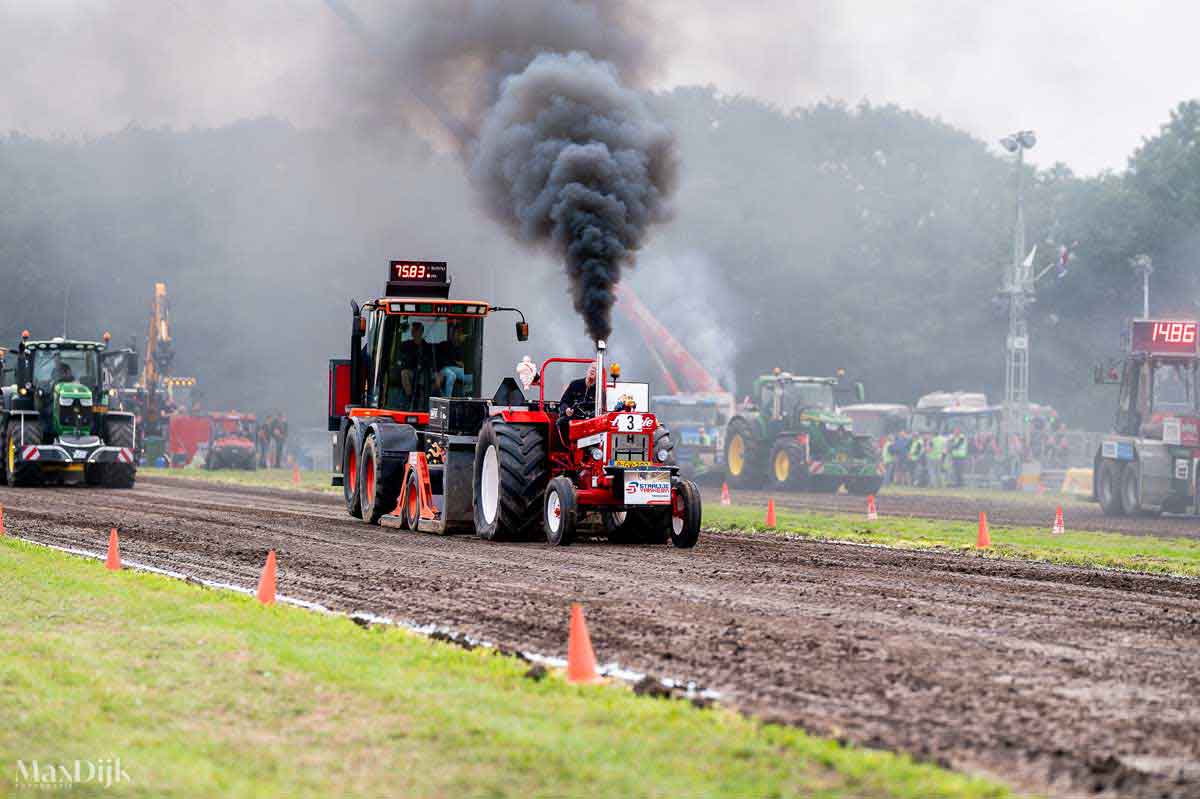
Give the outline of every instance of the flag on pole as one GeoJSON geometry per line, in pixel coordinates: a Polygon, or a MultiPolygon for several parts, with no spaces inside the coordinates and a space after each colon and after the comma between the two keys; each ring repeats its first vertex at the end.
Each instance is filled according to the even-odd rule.
{"type": "Polygon", "coordinates": [[[1079,244],[1077,241],[1068,246],[1064,245],[1060,247],[1059,259],[1057,263],[1056,278],[1061,279],[1065,277],[1068,273],[1068,265],[1073,256],[1072,249],[1079,244]]]}

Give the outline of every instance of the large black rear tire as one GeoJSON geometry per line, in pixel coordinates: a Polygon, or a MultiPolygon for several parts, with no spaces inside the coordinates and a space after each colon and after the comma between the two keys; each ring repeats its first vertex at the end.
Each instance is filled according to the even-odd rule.
{"type": "Polygon", "coordinates": [[[395,474],[388,480],[383,477],[381,452],[375,435],[368,435],[362,449],[360,472],[360,495],[362,517],[365,522],[377,525],[382,517],[391,513],[396,509],[402,486],[403,472],[395,474]]]}
{"type": "Polygon", "coordinates": [[[355,428],[351,427],[345,435],[342,459],[343,493],[347,511],[353,518],[362,518],[361,498],[359,491],[359,462],[360,454],[358,438],[355,428]]]}
{"type": "Polygon", "coordinates": [[[1125,515],[1121,500],[1122,474],[1120,463],[1110,460],[1100,460],[1097,478],[1097,498],[1102,508],[1103,513],[1108,516],[1118,516],[1125,515]]]}
{"type": "Polygon", "coordinates": [[[758,438],[749,424],[744,419],[735,419],[730,422],[726,432],[724,458],[729,485],[736,488],[756,488],[761,486],[766,475],[766,453],[763,443],[758,438]]]}
{"type": "Polygon", "coordinates": [[[7,485],[11,487],[20,487],[40,485],[42,481],[41,471],[37,463],[23,462],[19,460],[21,446],[42,444],[42,431],[40,423],[36,421],[25,421],[22,437],[22,424],[19,419],[10,421],[7,428],[5,453],[7,485]]]}
{"type": "MultiPolygon", "coordinates": [[[[136,464],[130,463],[111,462],[104,464],[102,476],[102,485],[109,488],[128,489],[133,488],[136,477],[136,464]]],[[[132,452],[134,448],[134,421],[130,419],[105,419],[105,443],[109,446],[127,448],[132,452]]]]}
{"type": "Polygon", "coordinates": [[[486,421],[480,432],[476,446],[473,485],[474,518],[477,535],[487,540],[510,540],[533,537],[541,528],[543,511],[542,503],[549,477],[549,470],[545,431],[540,426],[508,423],[497,418],[486,421]]]}

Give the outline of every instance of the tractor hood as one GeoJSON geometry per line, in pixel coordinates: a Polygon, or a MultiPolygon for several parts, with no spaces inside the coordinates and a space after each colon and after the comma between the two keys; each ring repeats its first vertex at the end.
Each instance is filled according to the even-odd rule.
{"type": "Polygon", "coordinates": [[[803,410],[800,415],[800,421],[804,423],[815,424],[829,427],[844,428],[850,428],[852,424],[852,420],[848,417],[830,411],[813,408],[803,410]]]}
{"type": "Polygon", "coordinates": [[[68,382],[58,383],[54,388],[54,393],[56,400],[68,404],[72,403],[76,400],[84,400],[84,405],[89,404],[92,399],[92,391],[88,388],[80,383],[68,382]]]}

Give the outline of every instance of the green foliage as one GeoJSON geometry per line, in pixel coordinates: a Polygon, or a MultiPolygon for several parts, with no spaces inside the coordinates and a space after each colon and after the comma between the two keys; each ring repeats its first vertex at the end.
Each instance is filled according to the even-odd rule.
{"type": "MultiPolygon", "coordinates": [[[[58,334],[67,284],[80,330],[112,329],[119,343],[144,336],[146,307],[154,280],[168,281],[182,373],[197,373],[210,406],[284,408],[302,425],[322,424],[324,360],[346,350],[346,300],[379,291],[380,264],[402,253],[443,257],[455,264],[456,292],[523,306],[534,322],[534,342],[522,348],[500,335],[489,347],[487,386],[528,351],[561,352],[583,342],[556,265],[519,248],[481,214],[455,154],[435,152],[409,129],[303,131],[273,120],[255,120],[220,129],[177,132],[136,129],[86,141],[37,141],[16,134],[0,140],[0,255],[8,280],[0,297],[0,342],[12,343],[22,326],[46,335],[58,334]]],[[[692,87],[653,97],[657,109],[677,131],[683,171],[675,221],[655,233],[642,263],[696,256],[713,275],[675,274],[647,304],[662,307],[703,288],[714,311],[675,331],[685,344],[714,329],[736,349],[736,379],[743,394],[753,377],[777,365],[799,373],[828,374],[843,366],[878,400],[907,402],[938,387],[1002,393],[1005,314],[993,301],[1010,258],[1015,176],[1011,158],[950,124],[893,106],[829,102],[785,112],[754,100],[692,87]]],[[[1200,280],[1195,264],[1200,244],[1200,104],[1191,100],[1176,107],[1161,131],[1132,154],[1127,172],[1080,179],[1065,165],[1026,170],[1028,242],[1039,245],[1038,270],[1052,263],[1059,246],[1078,243],[1068,276],[1043,278],[1032,321],[1034,400],[1055,404],[1071,424],[1105,429],[1111,420],[1112,393],[1090,385],[1090,365],[1118,350],[1122,323],[1140,310],[1140,290],[1129,261],[1141,252],[1153,256],[1156,312],[1196,315],[1200,280]]],[[[633,374],[656,375],[631,331],[619,331],[613,342],[633,374]]]]}

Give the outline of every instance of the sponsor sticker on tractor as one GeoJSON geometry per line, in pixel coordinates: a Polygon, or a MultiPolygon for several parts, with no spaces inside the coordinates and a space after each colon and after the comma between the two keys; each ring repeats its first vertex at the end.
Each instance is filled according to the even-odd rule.
{"type": "Polygon", "coordinates": [[[667,505],[671,503],[671,484],[669,471],[641,471],[639,472],[626,472],[624,481],[625,501],[627,505],[667,505]]]}

